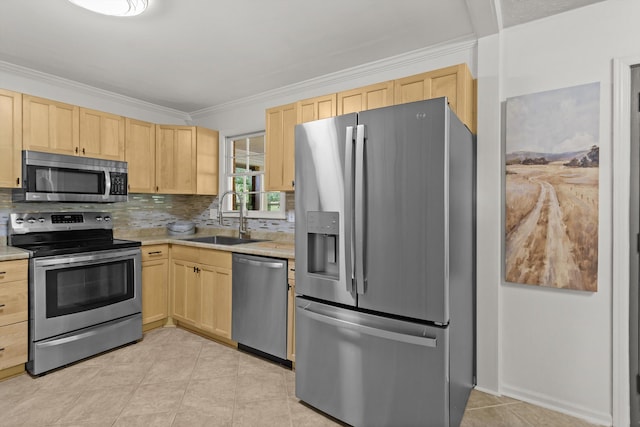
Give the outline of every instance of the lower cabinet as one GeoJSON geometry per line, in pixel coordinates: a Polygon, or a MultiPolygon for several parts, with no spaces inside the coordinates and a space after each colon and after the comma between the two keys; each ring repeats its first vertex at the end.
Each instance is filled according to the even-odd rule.
{"type": "Polygon", "coordinates": [[[28,350],[28,260],[0,261],[0,379],[19,373],[24,371],[24,364],[27,360],[28,350]]]}
{"type": "Polygon", "coordinates": [[[232,291],[231,270],[232,253],[230,252],[198,248],[178,245],[173,245],[171,251],[171,316],[176,320],[199,330],[231,340],[231,295],[232,291]]]}
{"type": "Polygon", "coordinates": [[[142,309],[143,327],[158,322],[157,326],[161,326],[168,317],[168,281],[169,263],[168,258],[169,252],[169,248],[167,244],[151,245],[142,247],[142,309]]]}

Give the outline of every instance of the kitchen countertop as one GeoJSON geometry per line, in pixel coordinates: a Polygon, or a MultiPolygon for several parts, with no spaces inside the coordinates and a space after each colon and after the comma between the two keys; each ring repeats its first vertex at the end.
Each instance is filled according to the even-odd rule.
{"type": "Polygon", "coordinates": [[[31,254],[29,252],[21,249],[10,246],[0,246],[0,261],[5,261],[21,259],[28,259],[31,254]]]}
{"type": "Polygon", "coordinates": [[[199,233],[188,236],[174,236],[166,234],[162,235],[146,236],[130,236],[125,234],[116,236],[119,238],[140,241],[143,246],[159,244],[177,244],[195,247],[220,250],[232,252],[286,259],[295,259],[294,243],[290,241],[278,240],[268,240],[256,242],[232,245],[226,245],[197,242],[191,242],[184,239],[208,236],[213,234],[199,233]]]}

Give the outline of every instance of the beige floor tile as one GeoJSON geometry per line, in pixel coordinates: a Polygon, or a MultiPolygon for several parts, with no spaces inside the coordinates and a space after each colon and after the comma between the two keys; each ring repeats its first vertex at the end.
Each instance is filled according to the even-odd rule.
{"type": "Polygon", "coordinates": [[[153,362],[136,362],[127,364],[114,364],[102,366],[92,380],[86,387],[87,390],[125,386],[136,386],[141,383],[143,379],[149,370],[153,362]]]}
{"type": "Polygon", "coordinates": [[[219,377],[212,380],[203,380],[191,381],[186,390],[179,412],[187,412],[192,410],[207,415],[219,415],[230,420],[233,412],[233,409],[236,398],[237,376],[230,376],[228,377],[219,377]]]}
{"type": "Polygon", "coordinates": [[[284,399],[287,397],[286,387],[282,373],[262,373],[258,374],[238,375],[238,379],[236,395],[236,403],[242,403],[259,401],[263,400],[284,399]]]}
{"type": "Polygon", "coordinates": [[[289,410],[286,397],[281,399],[244,402],[236,402],[233,418],[233,427],[259,427],[290,426],[291,422],[289,410]]]}
{"type": "Polygon", "coordinates": [[[74,392],[64,391],[55,392],[40,390],[31,396],[26,398],[2,414],[2,427],[9,427],[15,426],[26,427],[35,426],[39,427],[52,424],[56,422],[71,409],[81,394],[79,391],[74,392]]]}
{"type": "Polygon", "coordinates": [[[113,426],[116,427],[170,427],[174,421],[175,413],[168,412],[166,413],[157,413],[141,415],[120,416],[113,426]]]}
{"type": "Polygon", "coordinates": [[[282,373],[286,368],[278,364],[258,357],[248,353],[240,352],[238,375],[269,373],[282,373]]]}
{"type": "Polygon", "coordinates": [[[241,352],[234,348],[218,343],[214,341],[204,340],[199,356],[200,359],[204,359],[215,358],[225,355],[232,355],[239,358],[241,352]]]}
{"type": "Polygon", "coordinates": [[[132,397],[130,402],[125,406],[122,412],[122,416],[137,415],[143,415],[157,413],[177,412],[189,382],[185,381],[178,382],[157,384],[147,384],[138,386],[132,397]]]}
{"type": "Polygon", "coordinates": [[[533,425],[537,427],[588,427],[594,425],[589,423],[561,413],[526,403],[519,403],[508,407],[509,410],[521,418],[526,420],[533,425]]]}
{"type": "Polygon", "coordinates": [[[186,412],[182,412],[177,414],[171,427],[225,427],[232,426],[232,414],[206,414],[195,411],[190,411],[186,412]]]}
{"type": "Polygon", "coordinates": [[[76,391],[85,389],[88,386],[99,371],[98,367],[82,364],[75,364],[48,373],[42,376],[33,378],[42,390],[69,391],[76,391]]]}
{"type": "Polygon", "coordinates": [[[196,380],[217,378],[218,377],[226,377],[231,375],[235,376],[238,374],[239,360],[238,352],[237,351],[233,353],[222,352],[216,357],[207,356],[206,358],[199,357],[197,361],[193,372],[192,379],[196,380]]]}
{"type": "Polygon", "coordinates": [[[188,357],[156,360],[150,368],[142,381],[142,384],[164,383],[169,382],[184,381],[188,381],[190,378],[195,366],[197,358],[186,356],[188,357]]]}
{"type": "Polygon", "coordinates": [[[284,374],[285,385],[288,397],[295,397],[295,372],[291,370],[285,370],[283,376],[284,374]]]}
{"type": "Polygon", "coordinates": [[[533,427],[534,424],[529,423],[510,411],[511,405],[503,405],[501,406],[493,406],[468,410],[465,413],[460,427],[533,427]]]}
{"type": "Polygon", "coordinates": [[[121,386],[114,388],[103,388],[96,390],[82,392],[78,398],[59,421],[62,423],[99,423],[109,419],[112,424],[117,419],[125,405],[128,403],[135,390],[135,385],[121,386]]]}

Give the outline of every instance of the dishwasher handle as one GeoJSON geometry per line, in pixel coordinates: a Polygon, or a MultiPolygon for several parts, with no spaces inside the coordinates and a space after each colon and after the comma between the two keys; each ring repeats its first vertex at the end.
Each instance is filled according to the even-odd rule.
{"type": "Polygon", "coordinates": [[[239,257],[237,257],[236,260],[237,262],[252,265],[250,266],[278,269],[284,268],[284,262],[280,262],[260,261],[239,257]]]}

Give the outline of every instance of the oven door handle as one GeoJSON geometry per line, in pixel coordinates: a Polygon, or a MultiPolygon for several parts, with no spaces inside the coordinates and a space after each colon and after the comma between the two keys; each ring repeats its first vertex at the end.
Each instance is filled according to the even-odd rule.
{"type": "Polygon", "coordinates": [[[34,263],[34,267],[46,267],[89,264],[113,262],[123,260],[130,259],[134,257],[141,257],[141,252],[140,248],[129,248],[125,249],[118,249],[101,252],[100,254],[83,255],[82,253],[62,255],[49,257],[33,258],[34,263]]]}

